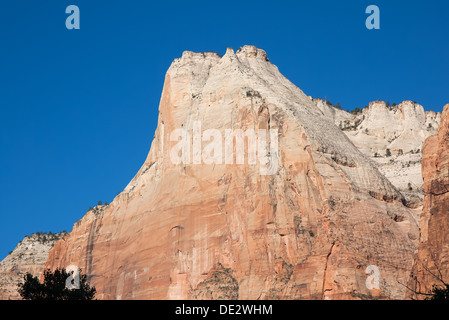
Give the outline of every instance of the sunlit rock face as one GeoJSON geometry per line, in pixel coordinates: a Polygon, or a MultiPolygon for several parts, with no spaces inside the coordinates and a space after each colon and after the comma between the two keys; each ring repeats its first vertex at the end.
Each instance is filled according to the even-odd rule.
{"type": "MultiPolygon", "coordinates": [[[[97,289],[97,298],[104,299],[342,299],[384,298],[400,299],[405,297],[405,288],[399,284],[407,281],[418,242],[418,225],[413,212],[403,204],[403,195],[377,168],[374,162],[361,152],[331,118],[325,115],[314,100],[285,78],[268,59],[265,51],[252,46],[246,46],[235,52],[229,48],[223,57],[213,53],[184,52],[181,58],[175,59],[167,72],[159,108],[158,125],[149,154],[142,167],[122,193],[110,205],[94,208],[75,224],[72,231],[51,250],[46,266],[52,268],[76,265],[89,275],[89,280],[97,289]],[[249,163],[251,143],[245,142],[244,164],[226,162],[226,130],[254,130],[256,140],[266,142],[266,163],[258,157],[255,163],[249,163]],[[196,142],[194,132],[201,132],[201,147],[191,148],[181,163],[176,163],[179,143],[173,136],[177,129],[188,134],[193,146],[196,142]],[[211,138],[204,134],[218,131],[222,138],[222,155],[209,164],[211,138]],[[379,286],[366,286],[366,268],[372,264],[380,270],[379,286]],[[261,132],[268,133],[265,140],[261,132]]],[[[237,152],[237,140],[230,150],[237,152]]]]}
{"type": "Polygon", "coordinates": [[[401,192],[405,199],[405,205],[421,213],[424,197],[423,179],[421,172],[422,149],[425,139],[437,133],[441,117],[440,112],[424,111],[423,107],[415,102],[405,101],[397,105],[392,106],[382,101],[372,102],[358,113],[351,113],[333,106],[320,99],[313,99],[320,109],[328,118],[333,119],[335,124],[339,126],[358,149],[375,163],[380,172],[401,192]]]}
{"type": "Polygon", "coordinates": [[[48,258],[48,254],[53,245],[66,234],[65,232],[55,233],[41,233],[40,232],[27,236],[25,236],[23,240],[19,242],[15,249],[9,253],[10,254],[0,262],[0,300],[16,300],[21,298],[18,292],[18,283],[24,282],[23,278],[27,273],[31,273],[34,276],[39,276],[42,271],[44,265],[48,258]]]}
{"type": "Polygon", "coordinates": [[[417,299],[427,298],[427,296],[416,292],[427,294],[431,291],[433,285],[439,286],[443,285],[442,281],[449,284],[449,105],[445,105],[438,134],[432,136],[426,140],[423,149],[423,161],[422,172],[424,180],[424,188],[425,196],[421,222],[420,223],[420,241],[419,248],[409,283],[410,291],[408,292],[410,297],[417,299]]]}

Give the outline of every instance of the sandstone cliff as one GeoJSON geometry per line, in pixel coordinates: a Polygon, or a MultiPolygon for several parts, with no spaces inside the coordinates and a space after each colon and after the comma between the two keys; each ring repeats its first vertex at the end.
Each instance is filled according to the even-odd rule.
{"type": "Polygon", "coordinates": [[[50,252],[46,267],[55,268],[74,264],[82,268],[96,288],[100,299],[317,299],[404,298],[406,291],[399,283],[408,280],[418,242],[418,226],[413,212],[402,204],[403,196],[369,158],[358,149],[332,119],[323,114],[315,101],[286,79],[268,59],[265,51],[252,46],[246,46],[235,52],[230,48],[222,58],[215,54],[186,52],[172,63],[167,73],[160,103],[158,125],[148,157],[135,177],[110,205],[89,212],[75,224],[71,233],[58,242],[50,252]],[[217,130],[223,134],[226,129],[278,129],[278,148],[269,152],[279,162],[271,166],[272,174],[261,175],[266,163],[244,164],[207,163],[194,152],[189,155],[190,163],[174,164],[170,156],[175,143],[170,138],[175,129],[194,130],[199,120],[203,132],[217,130]],[[380,289],[367,289],[365,269],[372,264],[380,269],[380,289]]]}
{"type": "MultiPolygon", "coordinates": [[[[440,279],[449,284],[449,105],[445,105],[443,113],[440,128],[438,134],[431,137],[426,140],[423,148],[423,173],[425,197],[421,223],[420,221],[420,243],[418,252],[411,276],[409,285],[413,291],[424,293],[429,293],[434,284],[440,286],[442,285],[440,279]]],[[[410,297],[420,299],[425,298],[425,295],[414,294],[410,291],[409,293],[410,297]]]]}
{"type": "Polygon", "coordinates": [[[49,251],[53,246],[57,240],[61,239],[66,233],[64,232],[54,234],[36,233],[25,237],[7,257],[0,262],[0,300],[12,300],[21,299],[17,291],[17,284],[23,280],[23,276],[28,272],[36,276],[40,275],[47,260],[49,251]]]}
{"type": "Polygon", "coordinates": [[[405,197],[407,206],[418,209],[422,204],[424,197],[423,181],[421,173],[422,147],[425,139],[437,133],[441,117],[441,113],[430,111],[424,111],[423,107],[415,102],[405,101],[396,106],[387,106],[385,102],[381,101],[372,102],[358,114],[351,114],[343,110],[330,106],[320,99],[314,99],[317,105],[327,117],[333,119],[335,124],[341,128],[358,149],[376,163],[378,168],[405,197]]]}

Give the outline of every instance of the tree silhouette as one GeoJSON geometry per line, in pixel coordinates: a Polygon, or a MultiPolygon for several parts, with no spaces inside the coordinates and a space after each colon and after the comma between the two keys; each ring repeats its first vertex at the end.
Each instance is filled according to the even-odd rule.
{"type": "MultiPolygon", "coordinates": [[[[405,286],[405,287],[416,295],[426,297],[425,300],[434,300],[443,301],[441,300],[449,301],[449,284],[444,281],[443,276],[438,266],[433,258],[431,259],[434,260],[434,264],[438,272],[438,275],[432,272],[418,259],[417,261],[420,262],[424,270],[431,275],[442,284],[440,285],[434,284],[430,292],[424,292],[418,291],[407,286],[399,282],[401,284],[405,286]]],[[[413,280],[417,281],[417,276],[412,276],[413,280]]]]}
{"type": "Polygon", "coordinates": [[[433,295],[429,298],[427,299],[432,300],[442,300],[449,301],[449,285],[445,283],[444,287],[441,287],[434,285],[431,292],[432,294],[433,295]]]}
{"type": "Polygon", "coordinates": [[[79,289],[68,289],[66,283],[71,275],[63,269],[57,269],[53,272],[48,269],[44,271],[44,280],[41,284],[37,276],[33,276],[31,273],[27,273],[24,277],[24,283],[18,283],[18,291],[23,300],[93,300],[96,292],[95,286],[91,288],[87,281],[87,276],[80,273],[79,278],[79,289]]]}

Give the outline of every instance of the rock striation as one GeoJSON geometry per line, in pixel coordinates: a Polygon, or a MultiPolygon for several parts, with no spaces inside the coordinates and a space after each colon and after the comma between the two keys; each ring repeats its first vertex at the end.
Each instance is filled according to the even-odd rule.
{"type": "Polygon", "coordinates": [[[0,262],[0,300],[16,300],[21,298],[17,291],[17,284],[23,280],[23,276],[28,272],[36,276],[40,275],[47,260],[49,251],[57,241],[63,237],[66,233],[64,231],[59,233],[36,233],[29,236],[26,236],[6,258],[0,262]]]}
{"type": "Polygon", "coordinates": [[[359,113],[353,114],[329,105],[320,99],[314,99],[323,114],[334,120],[334,123],[340,127],[359,150],[373,161],[379,169],[404,196],[408,207],[421,209],[424,196],[423,181],[421,173],[422,147],[426,138],[437,133],[441,117],[441,113],[430,111],[425,111],[421,105],[411,101],[406,101],[394,106],[389,106],[383,101],[372,102],[359,113]]]}
{"type": "MultiPolygon", "coordinates": [[[[105,299],[403,299],[407,290],[397,282],[407,282],[418,243],[418,222],[414,212],[403,205],[404,197],[372,160],[357,148],[348,136],[320,108],[315,101],[284,77],[268,59],[265,51],[252,46],[245,46],[235,52],[229,47],[223,57],[213,53],[184,52],[181,58],[175,59],[167,72],[160,102],[158,124],[148,157],[128,186],[108,205],[90,211],[74,225],[73,230],[52,248],[45,266],[52,269],[73,264],[79,266],[97,289],[97,298],[105,299]],[[245,163],[207,162],[207,158],[198,157],[198,152],[181,149],[185,162],[173,162],[173,149],[179,143],[171,138],[178,128],[190,133],[197,131],[199,122],[203,133],[207,132],[216,139],[225,136],[225,130],[255,130],[258,139],[267,143],[271,161],[270,174],[261,174],[268,166],[263,160],[249,165],[249,151],[245,151],[245,163]],[[379,288],[367,288],[366,268],[374,265],[380,269],[379,288]],[[277,141],[263,137],[260,130],[278,130],[277,141]],[[276,142],[279,148],[271,148],[276,142]]],[[[203,153],[212,138],[199,140],[203,153]]],[[[217,157],[219,149],[214,149],[213,155],[217,157]]]]}
{"type": "Polygon", "coordinates": [[[420,243],[418,252],[409,283],[410,291],[408,292],[410,297],[416,299],[421,299],[427,296],[418,294],[414,292],[427,293],[431,291],[433,285],[441,286],[443,281],[449,284],[449,104],[444,107],[439,133],[426,139],[423,149],[423,167],[422,171],[424,182],[425,199],[420,226],[420,243]]]}

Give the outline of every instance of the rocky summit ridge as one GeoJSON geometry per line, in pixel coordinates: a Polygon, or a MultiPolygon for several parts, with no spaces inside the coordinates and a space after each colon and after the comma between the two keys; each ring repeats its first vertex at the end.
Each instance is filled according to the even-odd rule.
{"type": "Polygon", "coordinates": [[[422,147],[425,139],[437,133],[441,117],[441,113],[430,111],[424,111],[423,107],[415,102],[405,101],[398,105],[390,106],[382,101],[371,102],[368,107],[363,108],[360,112],[353,114],[334,107],[320,99],[314,99],[318,106],[327,117],[334,119],[334,123],[340,127],[359,150],[377,164],[378,168],[403,195],[409,207],[416,208],[421,206],[424,198],[423,181],[421,173],[422,147]]]}
{"type": "Polygon", "coordinates": [[[48,253],[55,243],[64,236],[67,232],[53,233],[43,233],[39,232],[28,236],[25,236],[23,240],[19,242],[15,249],[9,253],[7,257],[0,262],[0,300],[15,300],[20,298],[17,289],[18,289],[17,285],[19,282],[23,282],[23,277],[26,273],[30,273],[34,276],[38,276],[42,273],[43,267],[48,258],[48,253]]]}

